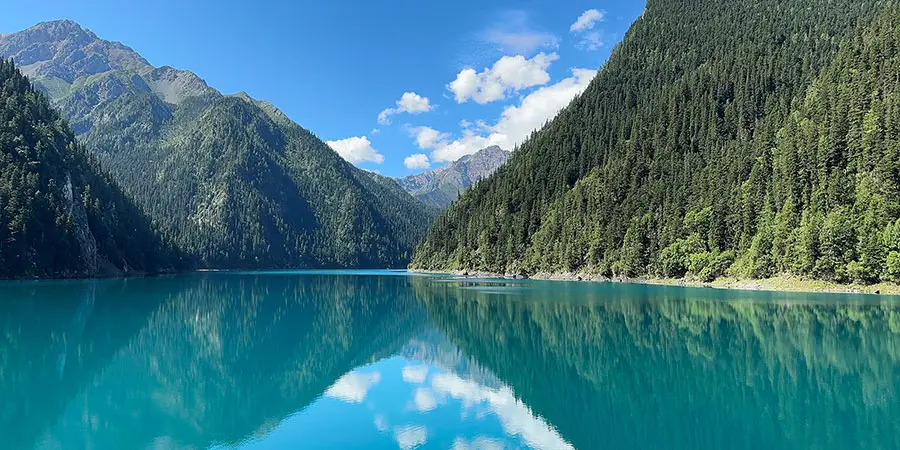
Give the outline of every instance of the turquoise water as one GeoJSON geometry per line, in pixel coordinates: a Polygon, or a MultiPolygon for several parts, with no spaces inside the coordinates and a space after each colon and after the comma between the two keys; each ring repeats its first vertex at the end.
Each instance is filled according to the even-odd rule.
{"type": "Polygon", "coordinates": [[[330,272],[209,273],[153,279],[0,283],[0,447],[7,449],[296,449],[529,449],[674,448],[679,449],[900,448],[900,303],[888,297],[757,293],[615,284],[469,280],[391,272],[330,272]]]}

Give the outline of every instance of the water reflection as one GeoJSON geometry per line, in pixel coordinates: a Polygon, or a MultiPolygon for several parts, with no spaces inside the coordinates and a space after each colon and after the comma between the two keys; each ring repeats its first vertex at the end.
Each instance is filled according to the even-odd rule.
{"type": "Polygon", "coordinates": [[[434,283],[417,285],[417,294],[432,321],[466,352],[506,382],[534,411],[556,427],[577,448],[900,448],[900,403],[897,390],[900,385],[900,309],[893,302],[861,302],[839,297],[672,289],[641,286],[578,285],[559,288],[519,283],[509,296],[496,288],[434,283]]]}
{"type": "Polygon", "coordinates": [[[123,345],[138,332],[155,306],[156,291],[130,288],[143,286],[138,280],[123,282],[62,282],[50,284],[28,283],[6,284],[0,290],[0,406],[0,439],[7,448],[29,448],[40,434],[54,423],[70,401],[93,381],[123,345]],[[122,302],[119,298],[127,292],[134,302],[122,302]]]}
{"type": "Polygon", "coordinates": [[[157,279],[90,282],[8,283],[0,287],[0,438],[7,448],[339,448],[414,449],[775,448],[900,448],[900,379],[900,309],[896,303],[853,298],[692,290],[641,286],[447,280],[442,278],[344,274],[274,273],[270,274],[211,274],[157,279]]]}

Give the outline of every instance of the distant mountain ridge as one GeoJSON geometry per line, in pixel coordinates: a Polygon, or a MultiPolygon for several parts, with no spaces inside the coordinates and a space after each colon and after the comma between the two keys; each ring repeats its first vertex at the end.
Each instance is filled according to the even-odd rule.
{"type": "Polygon", "coordinates": [[[245,93],[224,96],[192,72],[166,67],[154,67],[130,47],[101,39],[73,21],[44,22],[21,32],[0,36],[0,55],[14,59],[39,89],[49,94],[82,142],[149,215],[162,233],[205,267],[230,268],[353,267],[404,267],[436,212],[389,181],[375,179],[344,160],[315,135],[299,126],[269,103],[255,100],[245,93]]]}
{"type": "Polygon", "coordinates": [[[447,164],[434,170],[398,179],[398,183],[408,192],[426,204],[441,208],[449,206],[459,195],[463,191],[478,181],[488,177],[509,159],[511,152],[502,149],[498,146],[490,146],[473,154],[464,156],[458,160],[447,164]]]}

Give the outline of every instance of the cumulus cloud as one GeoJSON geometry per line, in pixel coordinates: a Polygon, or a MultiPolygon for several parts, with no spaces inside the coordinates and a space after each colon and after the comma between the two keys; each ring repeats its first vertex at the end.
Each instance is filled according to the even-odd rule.
{"type": "Polygon", "coordinates": [[[384,156],[376,151],[367,137],[361,136],[325,142],[344,159],[353,164],[358,164],[366,162],[373,162],[379,164],[384,163],[384,156]]]}
{"type": "Polygon", "coordinates": [[[606,12],[595,9],[590,9],[581,14],[576,21],[570,27],[570,32],[580,32],[594,28],[596,23],[603,20],[606,12]]]}
{"type": "MultiPolygon", "coordinates": [[[[428,169],[431,165],[428,156],[424,154],[414,154],[409,156],[404,159],[404,164],[407,169],[414,170],[428,169]]],[[[404,373],[404,379],[405,377],[405,371],[404,373]]]]}
{"type": "Polygon", "coordinates": [[[425,444],[427,441],[427,430],[421,426],[409,425],[396,429],[393,436],[402,450],[410,450],[425,444]]]}
{"type": "Polygon", "coordinates": [[[415,138],[417,146],[422,149],[431,149],[436,148],[444,144],[449,139],[450,135],[446,133],[442,133],[432,128],[425,126],[419,127],[407,127],[407,130],[411,136],[415,138]]]}
{"type": "MultiPolygon", "coordinates": [[[[421,366],[405,366],[402,370],[402,377],[405,382],[410,383],[420,384],[426,381],[428,373],[428,367],[423,365],[421,366]]],[[[426,159],[427,162],[427,156],[426,159]]]]}
{"type": "Polygon", "coordinates": [[[522,11],[509,11],[502,14],[498,19],[488,30],[483,33],[483,40],[497,46],[500,51],[508,53],[531,54],[538,49],[545,48],[554,49],[558,47],[559,41],[555,35],[533,29],[530,25],[528,15],[522,11]]]}
{"type": "Polygon", "coordinates": [[[420,148],[432,150],[431,157],[432,162],[455,161],[462,157],[492,145],[497,145],[506,149],[511,149],[520,144],[535,130],[551,119],[577,96],[584,91],[597,72],[593,70],[572,68],[572,76],[536,90],[526,96],[516,105],[507,106],[495,124],[491,125],[480,122],[473,128],[469,122],[469,127],[464,127],[459,138],[452,140],[444,133],[429,131],[427,137],[436,135],[441,138],[433,139],[418,139],[423,127],[416,128],[416,141],[420,148]]]}
{"type": "Polygon", "coordinates": [[[370,388],[377,384],[381,380],[381,376],[380,372],[363,373],[352,372],[343,376],[328,389],[324,394],[328,397],[335,398],[350,403],[362,403],[365,399],[370,388]]]}
{"type": "Polygon", "coordinates": [[[578,95],[584,91],[596,74],[597,70],[581,69],[572,69],[573,76],[562,80],[555,84],[536,90],[524,98],[519,105],[515,105],[505,108],[498,123],[490,129],[499,136],[492,139],[505,143],[510,148],[520,144],[535,130],[539,128],[547,121],[552,118],[578,95]]]}
{"type": "Polygon", "coordinates": [[[391,124],[391,116],[402,113],[419,114],[431,111],[433,107],[428,97],[424,97],[419,95],[414,92],[405,92],[397,102],[395,108],[388,108],[379,113],[378,122],[383,125],[391,124]]]}
{"type": "Polygon", "coordinates": [[[450,142],[446,142],[434,149],[432,156],[433,161],[438,162],[445,162],[456,161],[464,156],[469,155],[489,146],[502,144],[499,140],[500,136],[493,133],[487,136],[478,135],[474,130],[464,130],[462,137],[450,142]]]}
{"type": "Polygon", "coordinates": [[[455,80],[448,84],[447,88],[454,94],[455,100],[459,103],[464,103],[470,99],[480,104],[484,104],[505,98],[507,93],[514,92],[530,87],[547,84],[550,80],[550,76],[547,70],[552,62],[560,58],[554,53],[548,54],[541,53],[528,60],[523,55],[513,56],[504,56],[494,63],[492,67],[479,72],[472,68],[466,68],[459,72],[455,80]]]}

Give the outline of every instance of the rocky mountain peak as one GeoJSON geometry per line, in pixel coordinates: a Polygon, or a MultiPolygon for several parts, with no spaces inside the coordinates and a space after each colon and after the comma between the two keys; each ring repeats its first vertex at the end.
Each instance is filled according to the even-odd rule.
{"type": "Polygon", "coordinates": [[[176,69],[169,66],[164,66],[159,68],[154,69],[145,75],[145,78],[152,89],[155,92],[165,101],[169,103],[178,104],[188,97],[200,96],[214,94],[219,92],[212,88],[202,79],[194,73],[189,71],[176,69]]]}
{"type": "Polygon", "coordinates": [[[115,70],[143,71],[151,68],[150,64],[131,48],[120,43],[99,39],[93,32],[85,29],[72,20],[61,20],[49,22],[44,22],[20,32],[0,36],[0,56],[13,59],[25,75],[45,84],[57,85],[61,83],[70,84],[79,78],[115,70]]]}
{"type": "Polygon", "coordinates": [[[69,40],[86,44],[99,39],[94,33],[81,27],[77,22],[69,19],[50,21],[39,23],[23,31],[22,34],[26,36],[33,42],[45,42],[69,40]]]}
{"type": "Polygon", "coordinates": [[[473,154],[464,156],[458,160],[447,164],[434,170],[398,179],[398,183],[411,194],[427,204],[443,208],[448,206],[457,198],[458,194],[476,182],[489,176],[507,161],[511,153],[497,146],[490,146],[473,154]]]}

